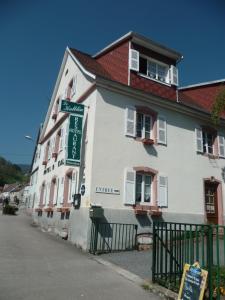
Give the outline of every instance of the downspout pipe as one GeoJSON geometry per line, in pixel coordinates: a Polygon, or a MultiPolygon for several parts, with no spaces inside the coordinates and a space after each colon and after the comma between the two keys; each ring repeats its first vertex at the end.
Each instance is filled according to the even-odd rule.
{"type": "MultiPolygon", "coordinates": [[[[178,86],[176,86],[176,102],[179,103],[180,101],[179,102],[179,97],[178,86]]],[[[179,62],[180,64],[180,61],[184,58],[183,55],[177,60],[176,65],[177,66],[179,62]]]]}

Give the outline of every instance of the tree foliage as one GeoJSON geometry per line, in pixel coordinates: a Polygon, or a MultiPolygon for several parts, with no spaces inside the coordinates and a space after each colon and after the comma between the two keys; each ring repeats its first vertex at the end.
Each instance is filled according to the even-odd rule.
{"type": "Polygon", "coordinates": [[[27,181],[27,176],[24,176],[24,175],[21,169],[18,165],[14,164],[6,160],[2,157],[0,157],[0,186],[4,186],[4,184],[9,184],[17,182],[22,183],[27,181]]]}
{"type": "Polygon", "coordinates": [[[218,125],[219,123],[220,117],[223,112],[225,112],[225,87],[218,92],[218,93],[215,99],[215,101],[212,108],[212,120],[215,125],[218,125]]]}

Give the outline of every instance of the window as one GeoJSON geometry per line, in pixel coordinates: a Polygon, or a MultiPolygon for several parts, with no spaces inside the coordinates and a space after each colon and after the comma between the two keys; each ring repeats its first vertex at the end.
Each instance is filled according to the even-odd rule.
{"type": "Polygon", "coordinates": [[[210,133],[203,131],[202,136],[203,134],[203,152],[206,153],[213,154],[213,148],[214,138],[212,133],[210,133]]]}
{"type": "MultiPolygon", "coordinates": [[[[216,130],[209,128],[204,127],[200,128],[196,128],[196,142],[197,152],[199,152],[211,155],[218,155],[217,146],[219,146],[215,144],[218,144],[217,134],[216,130]]],[[[223,147],[219,147],[219,155],[222,156],[221,150],[223,153],[223,147]]],[[[219,136],[219,143],[220,141],[221,140],[219,136]]],[[[219,145],[221,146],[220,142],[219,145]]]]}
{"type": "Polygon", "coordinates": [[[150,145],[156,142],[159,144],[167,145],[167,122],[165,117],[161,115],[156,115],[158,114],[147,107],[140,106],[132,107],[131,106],[126,108],[125,113],[125,135],[136,138],[144,144],[146,145],[150,145]]]}
{"type": "Polygon", "coordinates": [[[150,203],[151,201],[151,194],[152,176],[150,175],[146,175],[137,173],[136,176],[136,202],[143,203],[150,203]]]}
{"type": "Polygon", "coordinates": [[[137,113],[136,130],[136,136],[141,138],[150,139],[151,137],[152,123],[152,119],[150,115],[146,115],[141,113],[137,113]]]}
{"type": "Polygon", "coordinates": [[[65,91],[65,99],[69,100],[73,99],[72,98],[76,93],[76,92],[77,76],[74,76],[70,82],[68,86],[65,91]]]}
{"type": "Polygon", "coordinates": [[[170,83],[169,76],[169,67],[156,61],[150,60],[143,57],[140,57],[140,62],[139,60],[140,67],[139,72],[142,74],[147,76],[152,79],[163,82],[168,83],[170,83]]]}

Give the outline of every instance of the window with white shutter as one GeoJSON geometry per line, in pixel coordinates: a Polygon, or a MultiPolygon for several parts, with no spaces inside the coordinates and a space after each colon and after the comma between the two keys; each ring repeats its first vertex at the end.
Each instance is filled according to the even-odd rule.
{"type": "Polygon", "coordinates": [[[71,93],[71,98],[76,94],[77,80],[77,75],[75,75],[72,80],[71,93]]]}
{"type": "Polygon", "coordinates": [[[130,49],[129,54],[129,69],[133,70],[138,72],[139,70],[139,52],[133,49],[130,49]]]}
{"type": "Polygon", "coordinates": [[[170,70],[170,82],[173,86],[174,85],[178,86],[178,70],[175,66],[171,65],[170,70]]]}
{"type": "Polygon", "coordinates": [[[219,157],[223,157],[224,159],[225,155],[225,141],[224,137],[220,132],[218,135],[218,143],[219,157]]]}
{"type": "Polygon", "coordinates": [[[136,135],[136,108],[134,107],[127,107],[125,111],[125,135],[135,137],[136,135]]]}
{"type": "Polygon", "coordinates": [[[63,176],[59,182],[58,200],[59,204],[63,204],[64,196],[63,198],[64,192],[64,179],[63,176]]]}
{"type": "Polygon", "coordinates": [[[124,189],[124,204],[128,204],[131,205],[135,204],[135,190],[136,172],[132,169],[129,168],[125,170],[124,189]]]}
{"type": "Polygon", "coordinates": [[[161,116],[158,116],[158,120],[157,133],[157,141],[159,144],[163,144],[166,145],[167,143],[167,126],[165,117],[161,116]]]}
{"type": "Polygon", "coordinates": [[[161,207],[168,207],[168,179],[167,177],[163,175],[159,175],[158,178],[158,206],[161,207]]]}
{"type": "Polygon", "coordinates": [[[64,128],[61,128],[60,135],[60,145],[59,150],[62,151],[63,149],[64,134],[64,128]]]}
{"type": "Polygon", "coordinates": [[[199,152],[203,152],[203,139],[202,130],[201,128],[197,128],[195,129],[196,137],[196,151],[199,152]]]}
{"type": "Polygon", "coordinates": [[[54,193],[53,204],[56,204],[57,206],[58,199],[59,185],[59,178],[55,179],[54,189],[54,193]]]}

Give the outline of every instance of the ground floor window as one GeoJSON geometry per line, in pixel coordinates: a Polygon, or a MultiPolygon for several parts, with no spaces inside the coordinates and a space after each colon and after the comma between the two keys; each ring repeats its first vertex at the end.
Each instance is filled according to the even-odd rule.
{"type": "Polygon", "coordinates": [[[143,174],[137,173],[136,176],[136,202],[141,203],[150,203],[151,201],[151,192],[152,180],[152,176],[150,175],[143,174]]]}

